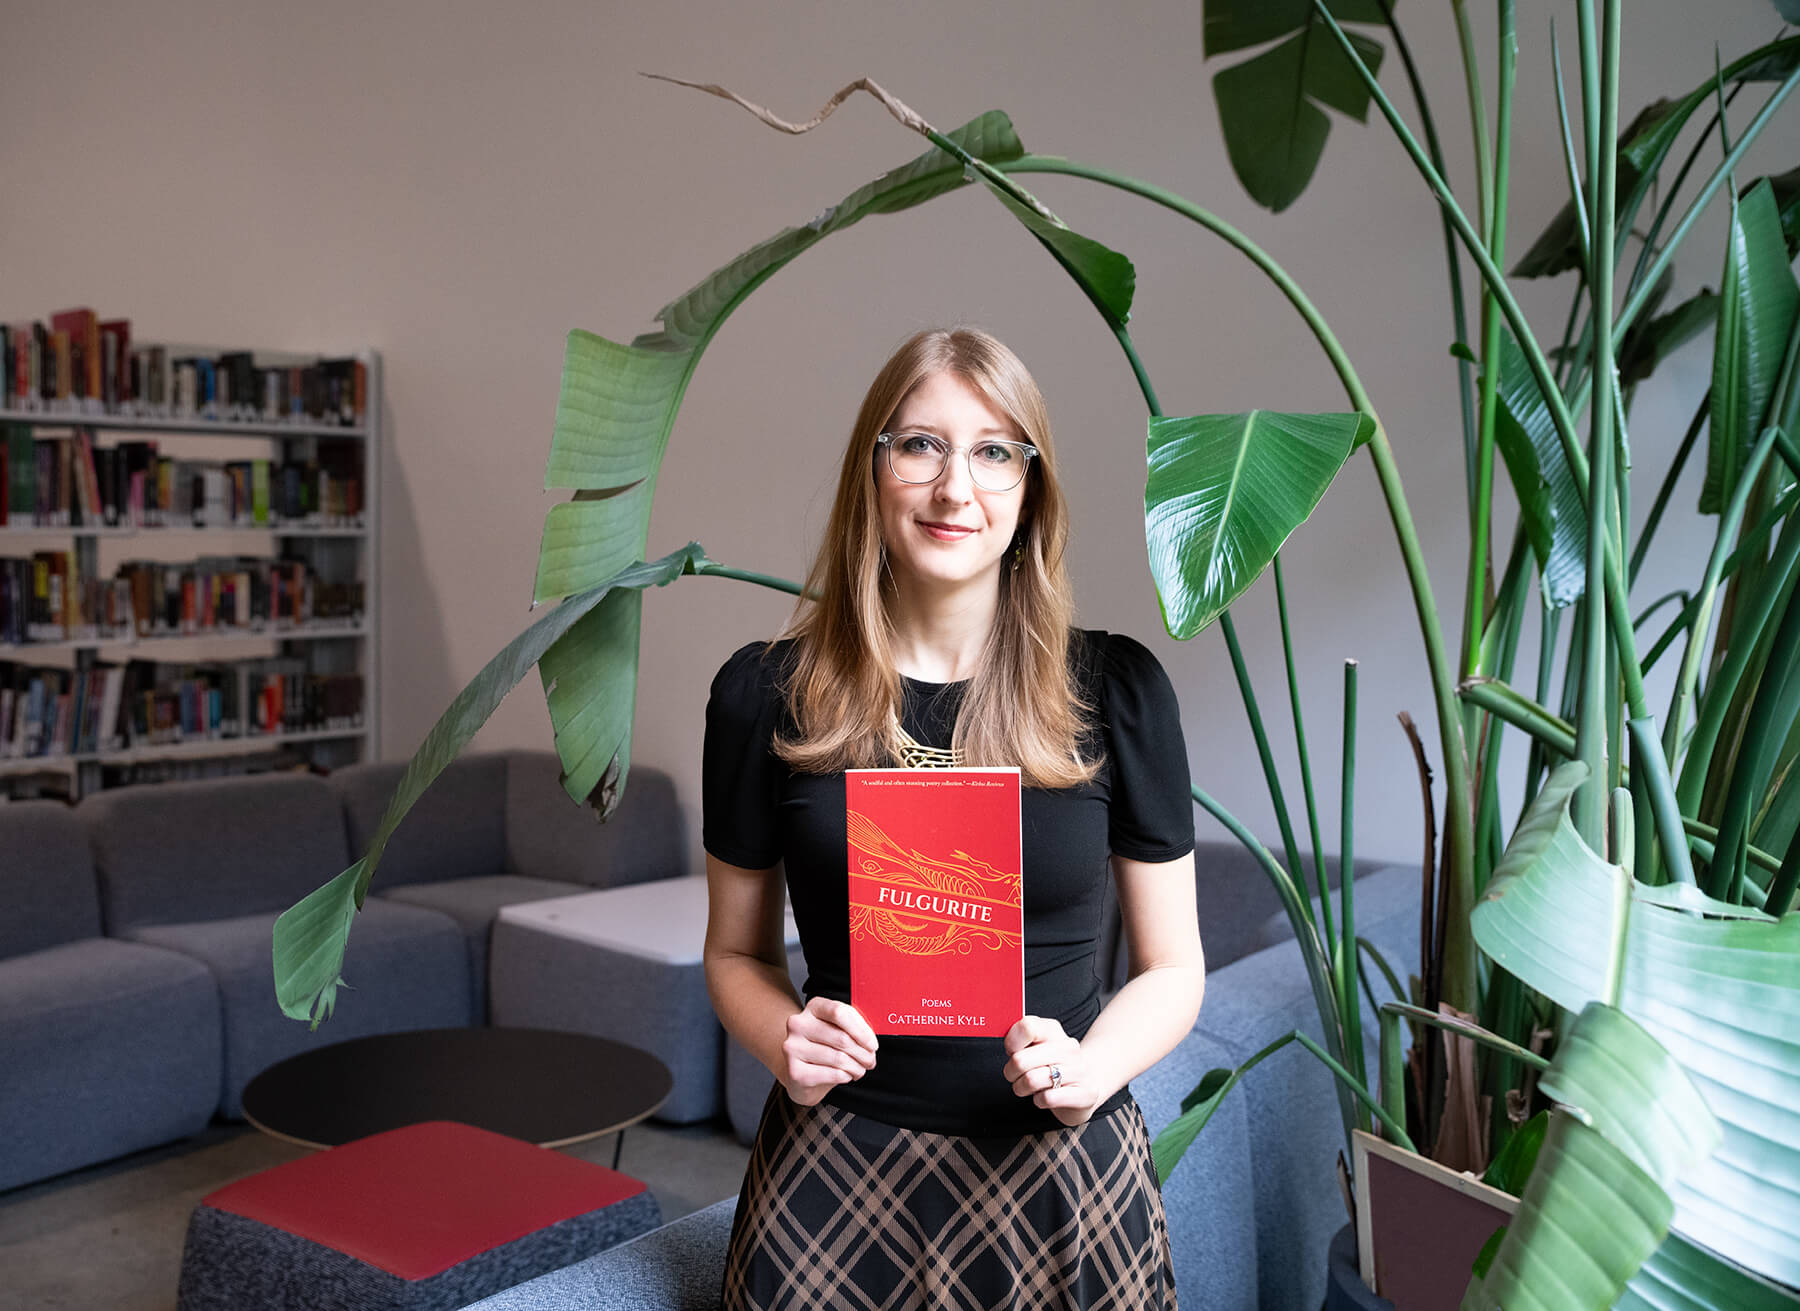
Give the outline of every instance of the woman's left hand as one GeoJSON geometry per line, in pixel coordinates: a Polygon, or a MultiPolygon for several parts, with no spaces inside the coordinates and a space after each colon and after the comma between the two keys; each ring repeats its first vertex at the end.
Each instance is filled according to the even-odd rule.
{"type": "Polygon", "coordinates": [[[1086,1122],[1104,1097],[1087,1079],[1088,1072],[1079,1040],[1069,1037],[1057,1020],[1038,1016],[1025,1016],[1009,1030],[1003,1042],[1009,1058],[1002,1071],[1018,1097],[1030,1097],[1037,1106],[1051,1110],[1064,1125],[1075,1126],[1086,1122]]]}

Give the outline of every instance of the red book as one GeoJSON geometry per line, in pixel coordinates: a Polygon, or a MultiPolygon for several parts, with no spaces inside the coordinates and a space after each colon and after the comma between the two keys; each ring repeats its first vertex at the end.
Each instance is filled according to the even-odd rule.
{"type": "Polygon", "coordinates": [[[92,309],[80,308],[53,314],[51,324],[53,331],[66,332],[81,358],[83,375],[79,381],[71,379],[71,394],[98,399],[101,394],[101,350],[97,315],[92,309]]]}
{"type": "Polygon", "coordinates": [[[1024,1013],[1020,777],[1018,769],[858,769],[846,774],[850,951],[852,1003],[878,1034],[1003,1036],[1024,1013]]]}

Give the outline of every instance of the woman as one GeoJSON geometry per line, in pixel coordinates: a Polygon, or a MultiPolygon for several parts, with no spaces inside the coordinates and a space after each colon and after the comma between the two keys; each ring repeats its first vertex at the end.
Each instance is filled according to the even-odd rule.
{"type": "Polygon", "coordinates": [[[703,820],[711,905],[704,961],[711,999],[726,1028],[777,1076],[753,1149],[726,1262],[725,1307],[1075,1306],[1174,1307],[1168,1241],[1143,1120],[1125,1085],[1173,1047],[1196,1020],[1205,974],[1196,920],[1187,765],[1173,691],[1153,656],[1131,639],[1075,629],[1063,558],[1068,525],[1042,395],[1018,358],[987,333],[960,329],[920,332],[899,348],[869,388],[850,440],[826,537],[786,640],[740,649],[716,676],[707,712],[703,820]],[[844,769],[904,763],[1016,765],[1022,770],[1026,1015],[1000,1038],[877,1036],[849,1002],[844,769]],[[1102,1011],[1094,965],[1109,855],[1130,956],[1131,979],[1102,1011]],[[804,1005],[789,984],[782,934],[783,872],[809,970],[804,1005]]]}

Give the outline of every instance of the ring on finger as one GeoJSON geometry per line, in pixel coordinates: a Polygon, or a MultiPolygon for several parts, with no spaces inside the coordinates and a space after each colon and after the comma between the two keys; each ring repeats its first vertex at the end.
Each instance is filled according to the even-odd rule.
{"type": "Polygon", "coordinates": [[[1060,1088],[1064,1080],[1064,1075],[1059,1065],[1053,1064],[1050,1068],[1050,1086],[1053,1088],[1060,1088]]]}

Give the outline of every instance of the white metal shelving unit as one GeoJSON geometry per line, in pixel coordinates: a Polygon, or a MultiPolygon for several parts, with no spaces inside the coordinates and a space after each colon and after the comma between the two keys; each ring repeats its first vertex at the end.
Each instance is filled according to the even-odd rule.
{"type": "MultiPolygon", "coordinates": [[[[276,543],[303,543],[314,568],[328,576],[359,579],[364,585],[362,622],[149,636],[103,637],[0,645],[0,661],[33,662],[53,653],[72,657],[74,668],[90,667],[99,652],[155,658],[193,650],[196,660],[254,658],[256,645],[275,648],[269,655],[305,651],[314,673],[360,673],[363,686],[362,723],[354,727],[126,746],[95,752],[0,758],[0,778],[50,771],[74,771],[72,794],[78,797],[101,787],[105,766],[246,755],[282,747],[303,747],[310,758],[329,767],[379,757],[380,535],[382,370],[378,351],[350,351],[366,368],[366,418],[355,427],[296,422],[237,422],[194,417],[160,418],[0,408],[0,423],[48,430],[82,428],[126,434],[162,434],[177,438],[223,438],[259,442],[278,448],[287,440],[314,438],[363,442],[363,524],[358,527],[287,525],[68,527],[10,524],[0,528],[0,556],[47,541],[73,542],[84,570],[99,577],[98,554],[101,542],[193,543],[195,556],[209,554],[225,539],[261,538],[276,543]]],[[[258,351],[256,356],[270,365],[309,364],[331,356],[258,351]]],[[[171,344],[170,353],[217,356],[219,349],[171,344]]],[[[163,443],[164,453],[183,454],[182,442],[163,443]]]]}

